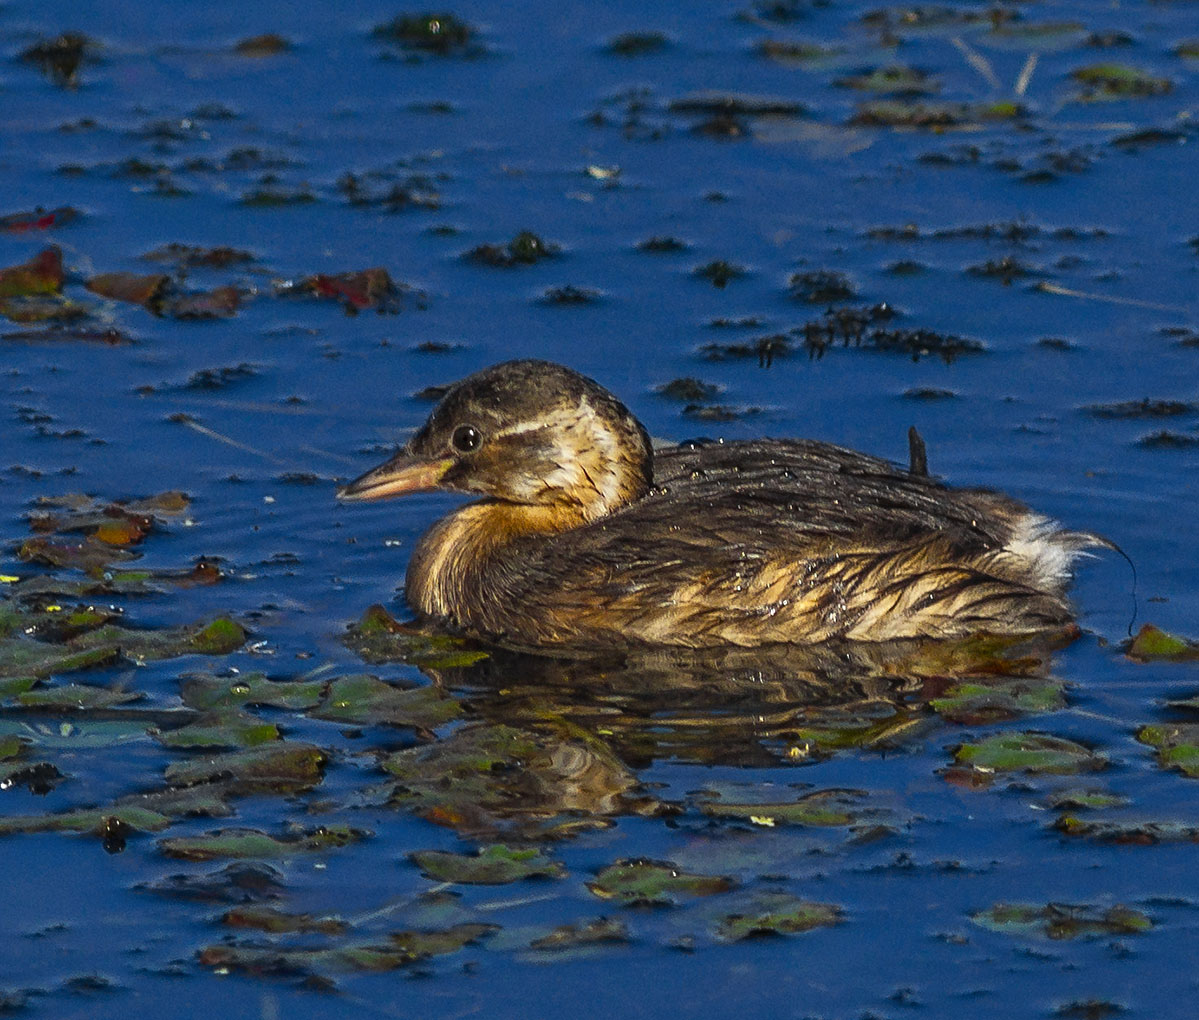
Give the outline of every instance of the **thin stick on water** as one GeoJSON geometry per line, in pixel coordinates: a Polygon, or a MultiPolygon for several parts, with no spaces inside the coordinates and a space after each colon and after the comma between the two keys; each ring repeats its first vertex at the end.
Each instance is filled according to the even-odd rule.
{"type": "Polygon", "coordinates": [[[230,446],[266,459],[276,464],[284,464],[285,462],[267,452],[241,442],[201,424],[189,415],[182,412],[171,416],[170,420],[183,425],[207,437],[230,446]]]}
{"type": "Polygon", "coordinates": [[[1043,292],[1060,296],[1065,296],[1143,308],[1154,310],[1184,314],[1190,314],[1190,309],[1186,307],[1153,302],[1140,299],[1073,290],[1056,284],[1043,281],[1035,285],[1034,289],[1043,292]]]}
{"type": "Polygon", "coordinates": [[[950,41],[961,54],[968,64],[987,81],[990,86],[995,89],[1002,89],[1002,83],[987,58],[975,50],[959,37],[952,37],[950,41]]]}
{"type": "Polygon", "coordinates": [[[1036,52],[1030,52],[1021,70],[1016,82],[1015,89],[1016,95],[1021,96],[1025,95],[1038,64],[1039,56],[1036,52]]]}

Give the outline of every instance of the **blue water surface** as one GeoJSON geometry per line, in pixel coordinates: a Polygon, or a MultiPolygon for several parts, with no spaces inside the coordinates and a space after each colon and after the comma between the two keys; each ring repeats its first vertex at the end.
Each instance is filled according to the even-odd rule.
{"type": "MultiPolygon", "coordinates": [[[[1111,553],[1083,566],[1075,594],[1083,636],[1053,660],[1068,706],[996,727],[932,723],[886,751],[860,748],[800,764],[779,756],[659,754],[625,763],[637,781],[671,804],[725,783],[795,795],[791,784],[865,790],[888,828],[878,839],[808,828],[716,827],[697,815],[634,816],[551,846],[566,880],[459,890],[464,909],[504,930],[478,946],[392,972],[335,974],[333,990],[294,977],[253,977],[201,965],[201,948],[245,937],[219,925],[223,906],[152,894],[145,886],[214,867],[166,859],[148,835],[109,855],[90,837],[49,833],[0,837],[0,1011],[32,1016],[822,1017],[1189,1016],[1196,992],[1195,840],[1117,846],[1059,836],[1047,798],[1071,785],[1105,789],[1132,799],[1111,817],[1199,825],[1195,781],[1161,767],[1135,732],[1199,689],[1196,663],[1133,663],[1118,648],[1143,622],[1199,637],[1199,150],[1195,4],[955,3],[912,9],[859,0],[770,4],[456,3],[452,12],[477,30],[468,51],[438,55],[377,40],[371,29],[406,11],[391,4],[9,2],[0,6],[0,215],[69,206],[81,215],[60,228],[0,231],[0,266],[19,265],[52,243],[62,248],[69,295],[136,342],[121,346],[15,335],[35,327],[0,321],[4,450],[0,510],[6,577],[31,573],[15,556],[36,499],[82,491],[110,501],[181,489],[191,508],[145,545],[139,567],[174,569],[214,557],[230,579],[125,602],[129,620],[150,628],[232,613],[251,629],[247,648],[216,664],[198,657],[96,671],[87,682],[141,689],[154,707],[176,707],[180,675],[206,669],[264,670],[276,678],[369,671],[400,682],[427,682],[414,666],[367,667],[340,639],[372,602],[403,614],[397,591],[414,540],[456,500],[438,495],[372,506],[337,506],[334,485],[370,467],[423,421],[431,404],[417,394],[509,357],[548,357],[593,376],[623,399],[656,438],[810,436],[906,462],[909,425],[924,435],[933,472],[955,484],[1001,488],[1071,526],[1110,536],[1136,566],[1111,553]],[[840,906],[844,922],[803,934],[721,944],[699,908],[625,908],[594,898],[583,883],[620,858],[657,859],[840,906]],[[170,243],[247,249],[250,265],[190,271],[183,288],[241,287],[242,307],[228,319],[182,320],[88,294],[81,284],[98,273],[156,271],[139,256],[170,243]],[[802,341],[830,304],[797,300],[788,281],[815,270],[845,275],[856,294],[838,307],[891,306],[894,327],[968,339],[982,349],[950,358],[837,344],[813,358],[802,341]],[[953,746],[1003,728],[1047,731],[1102,751],[1110,765],[1094,777],[1008,776],[983,789],[946,782],[953,746]],[[985,930],[970,915],[1004,902],[1134,906],[1153,921],[1148,933],[1059,940],[985,930]],[[898,63],[929,73],[940,91],[922,101],[975,104],[951,125],[893,128],[860,122],[872,97],[837,80],[898,63]],[[281,295],[296,280],[381,266],[403,287],[394,315],[281,295]],[[626,923],[629,941],[548,957],[527,951],[528,933],[604,915],[626,923]],[[1111,62],[1169,81],[1163,94],[1094,101],[1072,72],[1111,62]],[[19,55],[66,30],[92,40],[74,82],[63,83],[19,55]],[[496,269],[463,255],[530,230],[560,250],[536,265],[496,269]],[[717,384],[723,413],[705,415],[655,391],[680,376],[717,384]],[[707,345],[752,344],[781,336],[781,354],[714,359],[707,345]],[[821,60],[770,60],[765,42],[830,46],[821,60]],[[235,53],[236,42],[277,32],[291,48],[260,58],[235,53]],[[1093,408],[1147,400],[1180,404],[1168,418],[1093,408]],[[660,33],[650,52],[623,56],[610,44],[624,33],[660,33]],[[721,288],[695,271],[720,259],[742,271],[721,288]],[[677,101],[717,95],[727,112],[687,112],[677,101]],[[992,120],[977,111],[990,103],[1020,103],[1020,116],[992,120]],[[593,292],[590,302],[560,303],[549,292],[568,286],[593,292]],[[682,250],[651,254],[639,244],[676,237],[682,250]],[[362,181],[369,201],[348,201],[346,174],[362,181]],[[189,386],[196,373],[224,371],[221,386],[189,386]],[[754,112],[763,101],[801,106],[791,114],[754,112]],[[291,198],[265,206],[246,199],[264,189],[291,198]]],[[[277,716],[288,738],[315,740],[335,754],[322,786],[299,800],[240,799],[235,819],[183,819],[169,834],[345,821],[374,835],[349,849],[280,862],[288,911],[341,915],[371,934],[402,926],[412,903],[434,886],[404,856],[422,848],[469,850],[481,842],[374,801],[363,792],[383,779],[371,752],[407,746],[414,736],[376,726],[352,736],[298,714],[277,716]]],[[[17,787],[0,793],[5,816],[96,804],[156,785],[175,755],[144,739],[50,756],[70,779],[45,797],[17,787]]]]}

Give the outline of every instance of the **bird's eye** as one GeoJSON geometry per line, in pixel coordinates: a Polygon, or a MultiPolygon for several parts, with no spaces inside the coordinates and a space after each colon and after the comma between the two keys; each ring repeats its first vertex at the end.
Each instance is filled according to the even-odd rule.
{"type": "Polygon", "coordinates": [[[464,453],[473,452],[481,444],[482,438],[480,433],[475,427],[468,425],[460,425],[454,431],[451,438],[451,443],[455,450],[464,453]]]}

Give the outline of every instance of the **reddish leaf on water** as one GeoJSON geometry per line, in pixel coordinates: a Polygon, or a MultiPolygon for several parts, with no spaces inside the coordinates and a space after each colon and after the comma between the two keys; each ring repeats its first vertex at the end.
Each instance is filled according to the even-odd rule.
{"type": "Polygon", "coordinates": [[[0,298],[22,297],[60,293],[64,278],[61,250],[55,245],[44,249],[27,262],[0,269],[0,298]]]}
{"type": "Polygon", "coordinates": [[[80,217],[80,213],[72,207],[66,206],[50,210],[39,208],[29,211],[11,214],[0,217],[0,231],[12,233],[21,233],[37,230],[50,229],[71,222],[80,217]]]}
{"type": "Polygon", "coordinates": [[[250,252],[226,246],[207,248],[173,242],[145,254],[141,258],[147,261],[172,262],[180,266],[201,266],[209,268],[225,268],[231,265],[254,262],[254,257],[250,252]]]}
{"type": "Polygon", "coordinates": [[[342,301],[349,315],[372,307],[381,312],[395,312],[399,290],[387,271],[380,266],[364,270],[339,274],[316,274],[305,278],[285,293],[308,293],[318,297],[342,301]]]}
{"type": "Polygon", "coordinates": [[[85,285],[88,290],[108,299],[138,304],[156,310],[170,282],[170,278],[164,274],[153,274],[143,275],[124,272],[115,272],[93,276],[85,285]]]}

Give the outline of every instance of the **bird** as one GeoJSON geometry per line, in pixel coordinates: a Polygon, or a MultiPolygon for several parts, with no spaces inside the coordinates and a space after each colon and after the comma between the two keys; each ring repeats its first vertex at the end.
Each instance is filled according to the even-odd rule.
{"type": "Polygon", "coordinates": [[[1007,495],[984,489],[947,487],[922,469],[923,445],[914,440],[911,468],[815,439],[698,440],[655,449],[645,428],[619,399],[591,378],[554,362],[524,359],[495,364],[449,387],[422,426],[395,455],[338,490],[342,501],[374,500],[439,489],[479,496],[435,522],[413,549],[404,583],[407,602],[422,621],[499,646],[530,649],[709,648],[1034,635],[1077,628],[1066,593],[1077,557],[1090,546],[1111,545],[1099,535],[1065,528],[1007,495]]]}

